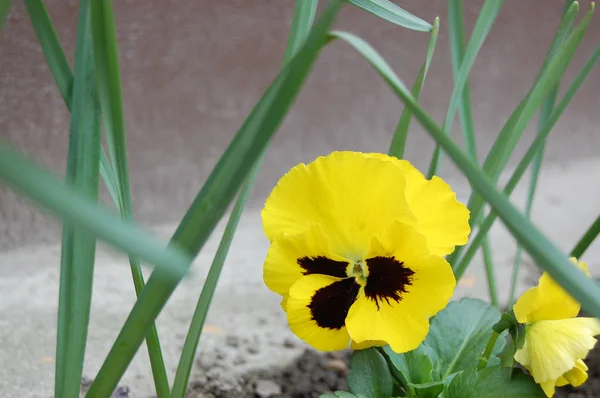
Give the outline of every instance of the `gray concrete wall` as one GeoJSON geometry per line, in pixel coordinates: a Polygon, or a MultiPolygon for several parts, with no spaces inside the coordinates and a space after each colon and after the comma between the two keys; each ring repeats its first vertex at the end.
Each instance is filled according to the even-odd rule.
{"type": "MultiPolygon", "coordinates": [[[[292,0],[152,1],[120,0],[116,6],[134,206],[137,218],[146,224],[174,223],[180,218],[232,137],[278,70],[282,60],[293,8],[292,0]]],[[[252,198],[252,206],[259,206],[278,177],[294,164],[340,148],[385,152],[403,107],[366,62],[345,44],[333,43],[323,52],[297,101],[273,143],[260,174],[252,198]]],[[[0,138],[29,154],[59,174],[64,172],[68,125],[68,116],[36,40],[22,2],[17,2],[0,37],[0,138]]],[[[474,66],[471,83],[476,128],[481,154],[485,152],[508,116],[530,86],[551,41],[562,10],[563,0],[507,0],[474,66]]],[[[547,149],[547,161],[560,164],[597,155],[600,144],[598,129],[600,122],[600,71],[596,68],[555,129],[547,149]]],[[[348,5],[337,20],[337,27],[359,34],[380,51],[407,84],[411,84],[423,61],[428,35],[396,27],[348,5]]],[[[0,249],[34,243],[56,242],[59,236],[57,224],[6,188],[0,186],[0,249]]],[[[439,122],[443,120],[453,83],[448,48],[446,0],[397,3],[429,21],[439,15],[442,25],[438,46],[422,98],[422,103],[439,122]]],[[[77,13],[77,1],[50,0],[46,2],[71,60],[74,49],[77,13]]],[[[413,126],[406,157],[424,169],[430,160],[431,141],[416,124],[413,126]]],[[[596,17],[569,72],[567,82],[582,65],[600,39],[600,26],[596,17]]],[[[468,28],[472,28],[482,0],[465,0],[468,28]]],[[[443,175],[457,175],[456,171],[445,162],[443,175]]],[[[531,130],[523,142],[531,140],[531,130]]],[[[583,11],[590,2],[582,1],[583,11]]],[[[516,152],[523,153],[525,143],[516,152]]]]}

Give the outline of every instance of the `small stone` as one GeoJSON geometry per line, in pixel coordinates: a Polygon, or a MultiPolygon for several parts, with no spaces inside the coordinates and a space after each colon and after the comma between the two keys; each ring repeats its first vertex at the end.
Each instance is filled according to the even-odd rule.
{"type": "Polygon", "coordinates": [[[224,360],[226,357],[227,356],[225,352],[222,350],[218,348],[215,351],[216,359],[219,360],[224,360]]]}
{"type": "Polygon", "coordinates": [[[267,324],[268,322],[269,321],[265,318],[263,317],[259,317],[261,318],[258,318],[258,325],[261,325],[262,326],[267,324]]]}
{"type": "Polygon", "coordinates": [[[93,381],[94,380],[88,377],[84,376],[83,376],[81,380],[81,386],[85,388],[90,387],[93,381]]]}
{"type": "Polygon", "coordinates": [[[295,341],[293,339],[289,338],[285,338],[283,342],[283,346],[286,348],[295,348],[297,345],[295,341]]]}
{"type": "Polygon", "coordinates": [[[251,354],[257,354],[261,351],[260,350],[257,344],[253,344],[255,345],[249,345],[247,348],[247,352],[251,354]]]}
{"type": "Polygon", "coordinates": [[[236,365],[242,365],[246,363],[247,362],[245,358],[239,355],[233,359],[233,364],[236,365]]]}
{"type": "Polygon", "coordinates": [[[339,373],[344,374],[347,372],[347,366],[345,362],[343,360],[339,359],[332,359],[327,362],[327,369],[332,370],[333,370],[339,373]]]}
{"type": "Polygon", "coordinates": [[[228,335],[225,340],[225,343],[229,346],[235,348],[239,347],[240,341],[239,337],[232,335],[228,335]]]}
{"type": "Polygon", "coordinates": [[[277,384],[271,380],[260,379],[255,382],[255,387],[254,389],[257,396],[261,398],[267,398],[276,396],[281,394],[281,386],[277,384]]]}
{"type": "Polygon", "coordinates": [[[118,387],[115,391],[111,396],[111,398],[129,398],[129,391],[130,393],[129,387],[125,386],[121,387],[118,387]]]}

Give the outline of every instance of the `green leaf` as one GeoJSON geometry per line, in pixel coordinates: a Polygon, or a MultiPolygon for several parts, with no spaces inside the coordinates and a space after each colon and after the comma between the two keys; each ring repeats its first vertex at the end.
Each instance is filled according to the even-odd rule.
{"type": "MultiPolygon", "coordinates": [[[[515,110],[500,132],[485,160],[482,167],[483,171],[493,183],[497,182],[500,175],[507,163],[523,132],[547,95],[559,82],[580,43],[593,15],[594,3],[590,3],[590,10],[580,24],[564,39],[559,35],[555,36],[555,41],[561,41],[561,46],[553,53],[554,43],[531,89],[515,110]]],[[[484,206],[484,201],[478,193],[474,191],[468,201],[468,207],[471,212],[471,225],[480,215],[484,206]]],[[[455,265],[462,248],[458,247],[448,260],[456,270],[455,265]]],[[[567,24],[571,15],[574,11],[570,10],[562,21],[561,25],[567,24]]],[[[577,9],[577,3],[573,3],[572,8],[577,9]]]]}
{"type": "MultiPolygon", "coordinates": [[[[248,174],[261,155],[293,103],[317,56],[324,43],[327,31],[343,2],[333,0],[325,10],[297,55],[286,65],[250,114],[215,167],[171,239],[172,244],[182,248],[191,255],[196,254],[202,247],[223,215],[248,174]]],[[[105,397],[113,391],[139,347],[145,335],[178,284],[180,279],[167,279],[162,272],[153,272],[89,390],[87,397],[105,397]]]]}
{"type": "MultiPolygon", "coordinates": [[[[58,312],[55,384],[55,395],[63,397],[78,397],[79,395],[86,345],[91,302],[96,245],[96,236],[89,231],[78,229],[64,223],[62,244],[58,312]]],[[[88,2],[82,1],[79,10],[76,49],[76,57],[77,73],[74,80],[73,91],[74,105],[71,116],[67,168],[67,183],[92,203],[98,200],[100,141],[100,110],[97,96],[94,71],[94,63],[88,2]]]]}
{"type": "Polygon", "coordinates": [[[388,0],[349,0],[350,3],[356,6],[381,18],[393,23],[412,30],[427,32],[432,29],[432,25],[408,12],[404,10],[388,0]]]}
{"type": "Polygon", "coordinates": [[[496,366],[483,369],[479,371],[472,369],[465,370],[454,378],[448,387],[444,397],[447,398],[512,398],[516,397],[541,398],[547,397],[540,386],[536,384],[532,377],[523,373],[520,369],[514,369],[511,376],[511,369],[496,366]]]}
{"type": "Polygon", "coordinates": [[[0,0],[0,30],[4,27],[4,23],[8,14],[8,12],[11,6],[11,0],[0,0]]]}
{"type": "Polygon", "coordinates": [[[389,346],[385,346],[383,350],[394,367],[400,372],[407,383],[416,384],[422,384],[440,380],[439,368],[433,366],[438,363],[437,353],[425,344],[421,344],[417,349],[401,354],[395,353],[389,346]]]}
{"type": "MultiPolygon", "coordinates": [[[[412,113],[409,108],[405,107],[395,131],[388,153],[390,156],[394,156],[400,159],[403,159],[409,129],[412,118],[412,113]]],[[[439,32],[439,18],[436,18],[431,31],[430,38],[425,61],[414,83],[411,91],[414,98],[418,101],[434,52],[439,32]]]]}
{"type": "MultiPolygon", "coordinates": [[[[598,46],[593,53],[565,93],[563,97],[546,121],[544,126],[523,156],[503,190],[504,196],[509,197],[518,184],[530,164],[554,127],[556,123],[572,99],[600,58],[600,46],[598,46]]],[[[455,276],[457,280],[461,278],[482,242],[498,216],[493,210],[480,225],[476,236],[471,239],[467,250],[464,255],[458,263],[454,263],[455,267],[455,276]]]]}
{"type": "MultiPolygon", "coordinates": [[[[172,398],[183,398],[187,391],[187,386],[194,362],[198,345],[212,298],[236,229],[244,207],[246,203],[254,181],[258,172],[266,151],[263,152],[253,167],[244,184],[232,211],[200,295],[182,351],[171,394],[172,398]]],[[[310,31],[314,18],[318,1],[297,0],[286,53],[284,60],[284,65],[288,63],[301,47],[310,31]]]]}
{"type": "MultiPolygon", "coordinates": [[[[478,299],[465,298],[457,302],[453,301],[443,310],[436,315],[431,321],[430,330],[425,340],[425,345],[429,346],[437,354],[438,362],[442,380],[452,374],[466,369],[475,368],[493,332],[492,327],[501,317],[499,309],[478,299]]],[[[504,338],[500,337],[493,352],[497,353],[501,350],[505,342],[504,338]]]]}
{"type": "Polygon", "coordinates": [[[73,75],[65,54],[62,49],[59,39],[42,0],[25,0],[25,4],[33,26],[47,61],[49,67],[55,79],[60,92],[70,110],[70,108],[73,80],[73,75]]]}
{"type": "MultiPolygon", "coordinates": [[[[108,158],[103,155],[101,164],[105,177],[105,181],[110,193],[111,185],[116,185],[117,197],[115,202],[123,219],[133,220],[129,178],[125,125],[124,118],[115,23],[112,1],[93,1],[92,6],[92,23],[94,34],[94,47],[99,95],[109,151],[114,168],[108,168],[108,158]]],[[[164,361],[157,330],[153,324],[146,338],[157,398],[166,398],[170,396],[170,390],[164,361]]],[[[145,284],[140,262],[137,257],[130,255],[129,262],[136,293],[138,298],[145,284]]]]}
{"type": "Polygon", "coordinates": [[[85,195],[64,184],[55,176],[34,163],[28,160],[7,145],[0,144],[0,179],[5,180],[7,184],[17,191],[27,196],[77,229],[91,233],[125,252],[133,254],[163,270],[169,278],[182,278],[187,272],[192,257],[184,254],[173,245],[165,248],[163,243],[150,235],[133,223],[121,220],[114,213],[101,205],[95,204],[85,195]]]}
{"type": "Polygon", "coordinates": [[[387,362],[383,355],[375,348],[368,348],[370,349],[354,351],[351,358],[350,365],[350,371],[347,378],[348,387],[351,393],[368,398],[388,398],[392,396],[394,387],[392,375],[390,373],[387,362]]]}
{"type": "Polygon", "coordinates": [[[360,398],[362,397],[343,391],[337,391],[333,393],[324,394],[320,395],[320,398],[360,398]]]}
{"type": "Polygon", "coordinates": [[[571,252],[572,257],[580,258],[584,254],[587,249],[594,241],[600,233],[600,214],[575,246],[571,252]]]}
{"type": "MultiPolygon", "coordinates": [[[[476,23],[471,35],[471,39],[468,44],[460,65],[460,67],[455,75],[455,85],[451,97],[444,124],[444,131],[448,134],[453,124],[455,112],[463,98],[463,92],[468,81],[468,76],[476,57],[484,42],[503,4],[503,0],[486,0],[483,5],[476,23]]],[[[428,175],[430,178],[437,173],[441,160],[441,147],[437,143],[431,160],[428,175]]]]}

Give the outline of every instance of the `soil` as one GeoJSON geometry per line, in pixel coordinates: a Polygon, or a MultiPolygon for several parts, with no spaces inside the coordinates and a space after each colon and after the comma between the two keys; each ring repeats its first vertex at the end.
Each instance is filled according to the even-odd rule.
{"type": "MultiPolygon", "coordinates": [[[[218,360],[211,365],[198,361],[198,365],[203,369],[202,375],[191,383],[187,396],[189,398],[317,398],[322,394],[339,390],[347,390],[346,377],[351,353],[347,351],[339,353],[321,353],[306,349],[299,358],[287,367],[261,370],[239,377],[233,376],[223,367],[219,366],[218,360]]],[[[569,386],[557,389],[555,398],[593,398],[600,397],[600,343],[591,351],[585,362],[589,368],[588,372],[589,376],[588,380],[583,386],[576,388],[569,386]]],[[[113,394],[113,398],[130,398],[128,386],[122,386],[113,394]]],[[[89,383],[84,382],[84,388],[89,383]]]]}

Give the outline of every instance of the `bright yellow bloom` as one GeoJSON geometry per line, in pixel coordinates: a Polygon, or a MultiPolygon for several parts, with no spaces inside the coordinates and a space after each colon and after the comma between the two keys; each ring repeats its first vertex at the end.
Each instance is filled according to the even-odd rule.
{"type": "Polygon", "coordinates": [[[426,336],[429,326],[428,319],[446,306],[452,295],[456,284],[451,268],[442,256],[451,253],[456,245],[465,245],[470,231],[468,223],[469,213],[465,206],[459,203],[449,186],[437,177],[428,180],[408,162],[384,155],[352,152],[335,152],[306,165],[302,163],[283,176],[267,200],[262,213],[264,231],[271,242],[264,268],[264,281],[269,288],[282,296],[282,304],[293,332],[313,347],[326,351],[346,349],[352,341],[352,347],[358,349],[388,344],[397,352],[405,352],[416,348],[426,336]]]}
{"type": "MultiPolygon", "coordinates": [[[[577,387],[587,380],[587,367],[583,361],[596,342],[594,336],[600,334],[600,320],[593,318],[577,318],[581,305],[548,276],[545,272],[540,279],[538,286],[529,289],[518,299],[513,308],[517,321],[527,325],[524,346],[516,352],[514,359],[529,370],[534,379],[542,388],[548,397],[554,396],[555,387],[570,384],[577,387]]],[[[570,258],[573,262],[589,276],[586,263],[570,258]]]]}

